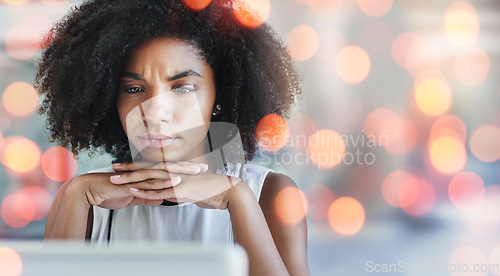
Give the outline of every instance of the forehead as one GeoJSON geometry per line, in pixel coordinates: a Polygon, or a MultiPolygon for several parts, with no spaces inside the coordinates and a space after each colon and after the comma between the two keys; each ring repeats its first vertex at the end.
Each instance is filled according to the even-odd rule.
{"type": "Polygon", "coordinates": [[[161,68],[170,67],[204,67],[209,65],[205,61],[201,50],[187,41],[171,38],[156,38],[139,45],[133,49],[127,61],[126,69],[145,70],[140,67],[157,67],[161,68]]]}

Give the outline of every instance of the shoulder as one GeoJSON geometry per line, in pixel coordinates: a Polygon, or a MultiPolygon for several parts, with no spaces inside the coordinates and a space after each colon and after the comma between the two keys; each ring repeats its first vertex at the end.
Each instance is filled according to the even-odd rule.
{"type": "Polygon", "coordinates": [[[266,176],[263,185],[259,204],[266,203],[263,201],[274,201],[278,193],[285,188],[290,187],[297,188],[296,183],[289,177],[287,175],[270,171],[266,176]]]}

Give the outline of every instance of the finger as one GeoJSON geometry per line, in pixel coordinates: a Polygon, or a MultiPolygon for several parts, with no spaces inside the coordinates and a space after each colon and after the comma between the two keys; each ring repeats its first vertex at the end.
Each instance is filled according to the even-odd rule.
{"type": "Polygon", "coordinates": [[[190,161],[181,161],[183,162],[171,163],[165,162],[159,163],[151,167],[151,169],[162,169],[171,172],[175,173],[192,174],[197,174],[201,172],[206,172],[208,169],[208,165],[203,163],[198,163],[190,161]]]}
{"type": "Polygon", "coordinates": [[[171,179],[165,180],[152,179],[134,183],[127,185],[131,188],[135,188],[141,190],[155,190],[166,189],[174,187],[181,183],[181,179],[180,175],[175,177],[171,179]]]}
{"type": "Polygon", "coordinates": [[[137,161],[139,162],[127,163],[116,163],[112,164],[112,166],[113,170],[118,171],[133,171],[150,168],[153,164],[149,162],[143,161],[137,161]]]}
{"type": "Polygon", "coordinates": [[[167,180],[173,178],[178,175],[167,172],[163,170],[153,170],[148,169],[146,170],[141,170],[119,174],[114,175],[110,176],[110,181],[114,184],[124,184],[128,183],[139,182],[152,179],[160,179],[167,180]]]}
{"type": "Polygon", "coordinates": [[[159,200],[168,199],[170,202],[173,199],[179,200],[175,197],[174,189],[153,190],[141,190],[134,188],[130,188],[130,193],[136,197],[145,199],[150,200],[159,200]]]}

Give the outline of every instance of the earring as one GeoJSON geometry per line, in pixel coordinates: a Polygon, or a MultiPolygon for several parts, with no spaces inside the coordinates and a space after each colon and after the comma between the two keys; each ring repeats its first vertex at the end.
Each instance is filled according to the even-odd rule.
{"type": "MultiPolygon", "coordinates": [[[[216,105],[216,110],[219,111],[221,110],[221,105],[219,104],[216,105]]],[[[217,115],[214,111],[213,114],[215,117],[217,115]]]]}

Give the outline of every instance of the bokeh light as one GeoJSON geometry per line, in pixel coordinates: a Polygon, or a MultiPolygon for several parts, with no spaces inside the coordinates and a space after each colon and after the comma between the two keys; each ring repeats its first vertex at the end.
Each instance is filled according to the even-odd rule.
{"type": "MultiPolygon", "coordinates": [[[[499,243],[492,249],[490,254],[489,256],[489,260],[490,264],[500,264],[500,243],[499,243]]],[[[500,271],[497,272],[493,271],[492,272],[496,275],[500,275],[500,271]]]]}
{"type": "Polygon", "coordinates": [[[75,175],[77,170],[78,165],[77,161],[74,156],[70,151],[63,147],[59,146],[49,148],[42,156],[41,163],[42,169],[46,176],[54,181],[63,182],[69,179],[75,175]]]}
{"type": "Polygon", "coordinates": [[[473,6],[469,3],[465,1],[457,1],[452,3],[447,7],[444,18],[444,31],[448,39],[454,44],[461,46],[471,45],[477,40],[480,30],[479,16],[473,6]]]}
{"type": "Polygon", "coordinates": [[[483,203],[485,195],[485,191],[483,179],[478,175],[472,172],[465,171],[458,174],[452,178],[449,185],[448,192],[451,203],[456,207],[461,210],[471,210],[478,207],[479,205],[483,203]]]}
{"type": "Polygon", "coordinates": [[[22,269],[22,262],[21,258],[18,253],[14,250],[10,248],[6,247],[0,247],[0,275],[7,276],[16,276],[21,275],[22,269]]]}
{"type": "Polygon", "coordinates": [[[437,116],[442,114],[448,111],[451,105],[452,100],[452,96],[451,89],[448,83],[438,78],[428,78],[415,83],[415,100],[417,105],[422,112],[428,115],[433,116],[437,116]]]}
{"type": "Polygon", "coordinates": [[[490,59],[486,53],[482,50],[477,48],[473,48],[471,49],[467,49],[463,51],[456,57],[454,67],[454,71],[457,78],[460,82],[468,86],[475,86],[479,85],[484,82],[487,78],[489,72],[490,66],[490,59]]]}
{"type": "Polygon", "coordinates": [[[329,16],[340,10],[342,6],[343,2],[343,0],[306,0],[307,3],[312,12],[320,16],[329,16]]]}
{"type": "Polygon", "coordinates": [[[288,125],[285,119],[279,115],[275,114],[268,114],[261,119],[257,125],[256,130],[256,137],[259,144],[264,150],[272,152],[276,152],[283,148],[287,143],[290,136],[290,130],[288,125]]]}
{"type": "Polygon", "coordinates": [[[464,246],[457,249],[453,251],[450,255],[448,259],[448,265],[449,271],[452,276],[465,275],[472,275],[477,276],[482,275],[486,275],[487,271],[481,272],[481,265],[487,265],[488,263],[487,259],[483,252],[476,248],[468,246],[464,246]],[[474,266],[477,271],[474,270],[474,266]],[[468,268],[467,270],[464,268],[468,268]]]}
{"type": "Polygon", "coordinates": [[[309,140],[308,147],[308,152],[311,159],[318,167],[323,168],[332,168],[338,165],[343,159],[345,153],[346,147],[345,142],[341,135],[334,131],[329,129],[321,129],[311,136],[309,140]]]}
{"type": "Polygon", "coordinates": [[[42,0],[40,1],[47,5],[52,6],[60,6],[67,3],[69,1],[67,0],[42,0]]]}
{"type": "Polygon", "coordinates": [[[438,118],[433,124],[430,131],[429,138],[429,145],[436,139],[443,136],[450,136],[455,138],[464,143],[467,137],[467,129],[465,124],[459,117],[452,115],[445,115],[438,118]]]}
{"type": "Polygon", "coordinates": [[[307,149],[310,136],[314,134],[317,130],[315,122],[307,115],[303,113],[295,113],[291,119],[287,122],[290,128],[290,135],[292,142],[292,146],[293,146],[299,149],[307,149]]]}
{"type": "Polygon", "coordinates": [[[287,224],[296,224],[305,218],[308,208],[308,200],[305,194],[299,189],[295,187],[286,187],[279,192],[276,197],[274,203],[274,207],[276,214],[281,221],[287,224]]]}
{"type": "Polygon", "coordinates": [[[334,200],[334,196],[331,190],[327,186],[318,183],[314,183],[307,187],[306,192],[305,192],[309,202],[308,216],[314,219],[322,221],[327,219],[328,215],[328,209],[334,200]]]}
{"type": "Polygon", "coordinates": [[[195,11],[198,11],[203,9],[209,5],[212,1],[213,0],[183,0],[184,4],[191,9],[195,11]]]}
{"type": "Polygon", "coordinates": [[[25,3],[29,0],[1,0],[0,2],[11,5],[20,5],[25,3]]]}
{"type": "Polygon", "coordinates": [[[473,155],[480,160],[484,162],[495,162],[500,160],[500,127],[492,125],[485,125],[476,129],[472,134],[469,141],[469,147],[473,155]]]}
{"type": "Polygon", "coordinates": [[[3,221],[9,226],[15,228],[19,228],[24,227],[30,223],[34,219],[35,213],[35,204],[27,194],[21,193],[14,193],[5,197],[2,201],[0,208],[0,214],[3,221]]]}
{"type": "Polygon", "coordinates": [[[38,105],[39,98],[37,93],[33,86],[25,82],[14,82],[8,86],[4,91],[2,98],[3,104],[6,110],[11,114],[17,116],[26,116],[30,114],[35,110],[38,105]]]}
{"type": "Polygon", "coordinates": [[[427,49],[426,45],[424,41],[420,36],[416,34],[411,32],[407,32],[399,35],[393,40],[391,47],[391,53],[392,57],[396,63],[400,66],[409,70],[420,67],[423,61],[426,54],[427,49]]]}
{"type": "Polygon", "coordinates": [[[328,211],[328,215],[329,223],[332,229],[339,234],[346,236],[351,236],[357,234],[362,228],[364,224],[365,220],[365,211],[363,206],[360,202],[355,199],[351,197],[341,197],[334,201],[331,205],[328,211]]]}
{"type": "Polygon", "coordinates": [[[40,44],[45,33],[49,31],[51,27],[51,22],[46,18],[39,16],[31,16],[18,26],[11,29],[7,34],[5,38],[5,47],[8,53],[12,58],[23,61],[33,58],[37,52],[41,48],[40,44]]]}
{"type": "Polygon", "coordinates": [[[416,128],[412,122],[406,118],[401,117],[395,112],[387,108],[380,108],[370,112],[366,117],[364,123],[364,130],[368,139],[369,139],[376,144],[383,146],[386,151],[395,155],[403,155],[412,151],[415,147],[418,140],[418,134],[416,128]]]}
{"type": "Polygon", "coordinates": [[[431,212],[435,205],[436,199],[436,192],[432,186],[427,180],[423,179],[417,177],[418,193],[412,203],[405,206],[400,206],[406,214],[413,216],[418,217],[426,215],[431,212]]]}
{"type": "Polygon", "coordinates": [[[308,60],[315,55],[318,49],[319,45],[319,37],[316,31],[311,27],[307,25],[303,24],[295,27],[288,33],[286,40],[286,45],[288,46],[291,57],[296,60],[302,62],[308,60]]]}
{"type": "Polygon", "coordinates": [[[481,204],[476,208],[463,212],[463,221],[466,228],[471,232],[478,235],[482,235],[491,233],[497,229],[500,225],[500,185],[489,185],[485,187],[484,192],[485,197],[481,204]]]}
{"type": "Polygon", "coordinates": [[[43,188],[39,186],[34,185],[30,185],[22,188],[20,193],[28,197],[33,203],[35,208],[34,213],[32,220],[37,221],[44,219],[47,215],[49,210],[52,203],[52,199],[49,193],[43,188]]]}
{"type": "Polygon", "coordinates": [[[362,11],[366,14],[373,17],[377,17],[381,16],[385,14],[391,9],[393,2],[393,0],[357,0],[359,6],[362,11]]]}
{"type": "Polygon", "coordinates": [[[406,207],[410,205],[415,202],[418,196],[419,192],[419,186],[417,180],[413,175],[408,172],[402,170],[398,170],[387,175],[383,181],[381,188],[382,195],[385,201],[390,205],[397,208],[406,207]]]}
{"type": "Polygon", "coordinates": [[[430,142],[429,149],[429,157],[432,164],[439,172],[446,174],[452,174],[457,172],[461,170],[465,165],[467,159],[465,147],[463,143],[455,137],[449,136],[442,136],[430,142]]]}
{"type": "Polygon", "coordinates": [[[370,58],[366,51],[361,48],[357,46],[348,46],[340,50],[336,58],[335,67],[337,73],[342,80],[348,83],[352,84],[356,84],[362,82],[366,78],[370,71],[371,65],[370,58]]]}
{"type": "Polygon", "coordinates": [[[13,136],[5,139],[4,142],[4,146],[0,150],[0,159],[1,163],[14,171],[23,173],[28,172],[34,169],[38,164],[40,160],[40,150],[38,146],[33,142],[25,137],[19,136],[13,136]]]}
{"type": "Polygon", "coordinates": [[[254,28],[259,26],[263,24],[268,18],[270,14],[271,10],[271,4],[269,0],[235,0],[233,4],[233,9],[236,17],[240,23],[250,28],[254,28]]]}

